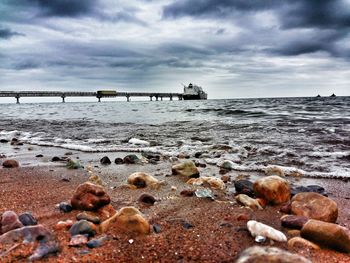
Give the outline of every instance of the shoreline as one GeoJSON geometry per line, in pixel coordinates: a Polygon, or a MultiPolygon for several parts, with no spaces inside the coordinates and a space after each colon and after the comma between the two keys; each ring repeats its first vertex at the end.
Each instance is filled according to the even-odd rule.
{"type": "MultiPolygon", "coordinates": [[[[53,156],[63,156],[67,150],[33,146],[33,150],[27,151],[28,145],[20,146],[25,154],[21,156],[20,151],[8,157],[20,160],[23,167],[10,169],[0,168],[0,213],[10,209],[19,214],[30,210],[39,222],[53,231],[60,243],[61,251],[56,255],[50,255],[41,262],[121,262],[191,262],[195,261],[208,262],[233,262],[243,250],[254,245],[269,246],[270,242],[259,244],[254,241],[246,227],[246,221],[252,219],[262,222],[282,231],[289,238],[288,230],[281,227],[280,218],[283,214],[279,212],[280,206],[267,206],[263,211],[254,211],[243,207],[235,201],[233,181],[242,174],[254,181],[263,174],[245,172],[229,171],[225,174],[232,180],[226,184],[226,192],[215,190],[216,201],[193,197],[186,197],[179,194],[182,190],[199,188],[186,184],[186,180],[176,176],[170,176],[173,163],[169,160],[162,160],[156,164],[146,163],[141,164],[103,165],[99,163],[101,157],[107,155],[113,162],[114,158],[126,156],[127,152],[111,153],[85,153],[74,151],[68,156],[77,159],[84,165],[90,164],[94,171],[104,183],[104,188],[111,198],[111,205],[117,210],[126,206],[133,206],[139,209],[150,222],[160,227],[160,233],[153,232],[149,235],[132,237],[114,232],[113,229],[106,233],[111,239],[99,248],[91,249],[84,247],[69,247],[69,232],[64,230],[53,230],[58,221],[70,219],[74,221],[79,211],[74,210],[69,213],[62,213],[55,207],[58,203],[69,201],[78,185],[88,180],[89,175],[86,169],[70,170],[64,167],[64,163],[57,164],[50,161],[53,156]],[[124,187],[130,174],[136,172],[145,172],[166,183],[158,189],[145,188],[139,189],[131,189],[124,187]],[[142,193],[152,194],[158,201],[152,206],[147,206],[140,203],[138,199],[142,193]],[[38,151],[42,153],[47,160],[43,162],[35,162],[38,151]],[[184,222],[190,224],[190,228],[184,227],[184,222]]],[[[350,197],[346,191],[350,183],[337,179],[324,179],[284,177],[289,181],[299,185],[316,184],[325,188],[329,197],[337,202],[339,210],[337,224],[350,228],[350,206],[347,201],[350,197]]],[[[285,249],[301,255],[315,262],[329,262],[330,257],[335,262],[346,262],[350,260],[350,255],[327,249],[311,250],[305,247],[289,249],[286,243],[273,242],[273,246],[285,249]]],[[[9,261],[24,262],[32,251],[23,245],[7,254],[9,261]]],[[[220,178],[219,167],[208,165],[204,168],[199,168],[202,176],[216,176],[220,178]]]]}

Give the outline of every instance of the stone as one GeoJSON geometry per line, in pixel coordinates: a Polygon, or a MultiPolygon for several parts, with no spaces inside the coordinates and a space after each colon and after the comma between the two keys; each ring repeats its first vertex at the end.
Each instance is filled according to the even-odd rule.
{"type": "Polygon", "coordinates": [[[247,227],[249,231],[253,237],[261,236],[266,237],[272,240],[280,242],[287,242],[287,238],[282,232],[275,229],[265,224],[252,220],[251,220],[247,222],[247,227]]]}
{"type": "Polygon", "coordinates": [[[221,168],[228,170],[232,170],[235,166],[235,163],[231,162],[233,161],[228,160],[224,160],[220,162],[219,161],[217,165],[221,168]]]}
{"type": "Polygon", "coordinates": [[[4,139],[0,139],[0,143],[8,143],[9,141],[10,140],[4,139]]]}
{"type": "Polygon", "coordinates": [[[310,219],[304,226],[301,231],[301,236],[306,239],[321,245],[343,252],[350,253],[350,230],[346,228],[333,223],[330,223],[312,219],[310,219]]]}
{"type": "Polygon", "coordinates": [[[51,160],[52,162],[56,162],[63,161],[60,157],[56,156],[54,156],[51,160]]]}
{"type": "Polygon", "coordinates": [[[136,156],[138,155],[133,154],[129,154],[131,155],[128,155],[123,158],[123,162],[126,164],[137,164],[141,162],[141,160],[136,156]]]}
{"type": "Polygon", "coordinates": [[[235,197],[235,198],[237,201],[246,207],[248,207],[254,210],[263,210],[263,208],[257,200],[252,198],[248,196],[243,194],[240,194],[235,197]]]}
{"type": "Polygon", "coordinates": [[[159,159],[161,158],[159,154],[157,154],[149,152],[142,152],[142,154],[141,152],[142,156],[149,160],[152,160],[157,162],[161,160],[159,159]]]}
{"type": "Polygon", "coordinates": [[[34,157],[41,158],[43,157],[43,154],[39,154],[34,157]]]}
{"type": "Polygon", "coordinates": [[[104,165],[108,165],[112,163],[111,162],[108,156],[105,156],[101,158],[100,163],[104,165]]]}
{"type": "Polygon", "coordinates": [[[72,236],[68,245],[71,246],[75,247],[82,246],[86,244],[87,244],[88,240],[88,236],[87,235],[83,235],[80,234],[72,236]]]}
{"type": "Polygon", "coordinates": [[[251,197],[255,197],[254,191],[253,188],[253,184],[252,182],[248,180],[243,179],[241,180],[234,181],[234,185],[236,192],[236,193],[240,194],[244,194],[249,196],[251,197]]]}
{"type": "Polygon", "coordinates": [[[19,167],[19,162],[16,160],[12,159],[8,159],[4,161],[3,162],[2,164],[4,168],[15,168],[19,167]]]}
{"type": "Polygon", "coordinates": [[[33,213],[27,212],[20,214],[18,218],[19,220],[24,226],[37,225],[37,221],[32,214],[33,213]]]}
{"type": "Polygon", "coordinates": [[[308,217],[302,216],[290,215],[286,215],[281,218],[281,225],[284,227],[292,229],[298,229],[298,230],[302,229],[302,228],[309,219],[308,217]]]}
{"type": "Polygon", "coordinates": [[[332,223],[336,222],[338,215],[338,208],[336,202],[332,200],[317,193],[311,192],[303,192],[305,193],[300,193],[294,196],[291,201],[291,210],[292,214],[301,216],[305,216],[311,219],[314,219],[332,223]]]}
{"type": "Polygon", "coordinates": [[[76,219],[79,220],[86,220],[95,224],[99,224],[100,222],[100,218],[97,216],[92,215],[85,212],[84,212],[77,214],[76,219]]]}
{"type": "Polygon", "coordinates": [[[155,197],[152,196],[152,195],[145,193],[143,193],[138,199],[138,201],[144,204],[151,205],[153,205],[156,201],[155,197]]]}
{"type": "Polygon", "coordinates": [[[93,239],[89,241],[86,243],[87,247],[92,248],[96,248],[102,246],[104,242],[108,240],[109,239],[107,235],[104,235],[98,238],[94,239],[93,239]]]}
{"type": "Polygon", "coordinates": [[[318,193],[324,196],[328,196],[328,194],[326,193],[324,188],[320,186],[316,185],[309,185],[307,186],[296,186],[291,188],[291,192],[292,196],[293,196],[299,193],[308,192],[313,192],[318,193]]]}
{"type": "Polygon", "coordinates": [[[59,207],[60,211],[65,212],[63,213],[68,213],[72,211],[73,209],[72,205],[66,202],[61,202],[58,207],[59,207]]]}
{"type": "Polygon", "coordinates": [[[100,208],[96,211],[96,215],[100,218],[101,222],[104,221],[109,218],[116,214],[117,212],[111,204],[109,204],[100,208]]]}
{"type": "Polygon", "coordinates": [[[6,211],[2,214],[1,219],[1,225],[0,223],[1,229],[1,233],[3,234],[12,230],[15,229],[23,227],[23,225],[19,219],[17,214],[15,212],[11,211],[6,211]]]}
{"type": "Polygon", "coordinates": [[[307,248],[317,250],[321,248],[316,244],[310,241],[300,237],[294,237],[287,241],[288,247],[289,249],[296,248],[307,248]]]}
{"type": "Polygon", "coordinates": [[[110,218],[100,224],[100,231],[103,233],[107,231],[112,225],[121,233],[127,233],[143,235],[149,234],[151,229],[149,222],[146,220],[138,209],[134,207],[122,207],[119,212],[110,218]]]}
{"type": "Polygon", "coordinates": [[[94,224],[86,220],[81,220],[74,223],[69,230],[71,236],[78,235],[83,235],[94,236],[96,233],[96,228],[94,224]]]}
{"type": "Polygon", "coordinates": [[[59,221],[54,227],[55,230],[65,230],[71,228],[71,226],[72,226],[74,222],[71,220],[68,220],[64,221],[59,221]]]}
{"type": "Polygon", "coordinates": [[[281,206],[279,211],[286,214],[290,214],[291,212],[291,204],[290,202],[281,206]]]}
{"type": "Polygon", "coordinates": [[[278,176],[269,176],[257,180],[253,185],[254,193],[255,191],[256,196],[260,197],[268,201],[269,203],[274,204],[281,204],[289,201],[290,199],[290,190],[289,183],[284,179],[278,176]]]}
{"type": "Polygon", "coordinates": [[[293,254],[284,250],[274,247],[266,247],[255,246],[248,248],[241,253],[240,254],[236,262],[237,263],[274,263],[312,263],[311,261],[297,254],[293,254]]]}
{"type": "Polygon", "coordinates": [[[103,188],[103,187],[93,184],[89,182],[87,182],[78,186],[71,200],[71,204],[74,209],[83,210],[95,210],[106,205],[110,203],[110,198],[103,188]]]}
{"type": "Polygon", "coordinates": [[[152,229],[153,227],[153,232],[158,234],[159,233],[161,232],[161,226],[158,224],[153,224],[152,229]]]}
{"type": "Polygon", "coordinates": [[[92,183],[96,185],[103,186],[103,182],[101,178],[97,175],[95,174],[93,174],[89,177],[88,182],[92,183]]]}
{"type": "Polygon", "coordinates": [[[181,191],[180,194],[180,195],[188,197],[190,197],[194,196],[195,190],[189,189],[185,189],[181,191]]]}
{"type": "Polygon", "coordinates": [[[184,176],[192,178],[198,178],[199,176],[199,171],[197,167],[195,165],[193,161],[188,160],[178,164],[173,165],[172,168],[172,173],[173,175],[177,175],[184,176]]]}
{"type": "Polygon", "coordinates": [[[230,180],[231,179],[229,175],[223,175],[222,177],[221,175],[221,179],[224,183],[228,183],[230,180]]]}
{"type": "Polygon", "coordinates": [[[121,158],[116,158],[114,162],[115,162],[115,164],[119,165],[124,163],[123,159],[121,158]]]}
{"type": "Polygon", "coordinates": [[[33,226],[27,226],[20,228],[12,230],[0,236],[0,244],[5,244],[18,243],[18,241],[23,240],[23,243],[35,242],[40,240],[39,245],[32,255],[28,258],[30,262],[31,261],[38,260],[48,255],[49,254],[58,252],[60,248],[58,243],[52,233],[42,225],[37,225],[33,226]]]}
{"type": "Polygon", "coordinates": [[[71,169],[79,169],[84,167],[77,161],[75,161],[71,159],[70,159],[67,161],[66,168],[71,169]]]}
{"type": "Polygon", "coordinates": [[[184,229],[189,229],[194,227],[192,224],[186,221],[182,221],[181,224],[184,229]]]}
{"type": "Polygon", "coordinates": [[[129,185],[132,185],[136,187],[137,188],[142,188],[150,186],[153,187],[158,188],[161,183],[159,180],[152,176],[148,174],[141,172],[137,172],[135,173],[134,173],[129,176],[127,181],[129,185]]]}
{"type": "Polygon", "coordinates": [[[219,178],[211,177],[201,177],[197,178],[192,178],[186,182],[188,183],[186,184],[197,185],[201,185],[205,187],[211,187],[209,188],[224,190],[226,187],[225,183],[220,179],[219,178]]]}

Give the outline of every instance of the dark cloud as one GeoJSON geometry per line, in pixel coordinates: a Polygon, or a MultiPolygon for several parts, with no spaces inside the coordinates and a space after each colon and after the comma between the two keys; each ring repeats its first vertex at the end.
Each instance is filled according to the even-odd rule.
{"type": "Polygon", "coordinates": [[[0,28],[0,39],[8,39],[15,36],[24,36],[24,34],[13,31],[7,28],[0,28]]]}
{"type": "Polygon", "coordinates": [[[97,2],[96,0],[40,0],[22,0],[28,4],[36,5],[40,8],[39,14],[43,16],[54,16],[71,17],[75,17],[88,14],[93,12],[97,2]]]}
{"type": "Polygon", "coordinates": [[[284,28],[303,28],[307,27],[326,28],[335,28],[340,29],[345,27],[348,28],[350,27],[350,3],[343,0],[321,0],[323,1],[315,0],[288,0],[289,4],[282,11],[280,16],[282,24],[284,28]]]}

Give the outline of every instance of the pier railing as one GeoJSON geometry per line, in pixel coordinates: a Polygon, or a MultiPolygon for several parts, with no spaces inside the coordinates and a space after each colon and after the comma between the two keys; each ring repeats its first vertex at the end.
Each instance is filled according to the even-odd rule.
{"type": "Polygon", "coordinates": [[[17,103],[19,103],[21,97],[61,97],[63,103],[66,97],[96,97],[100,103],[101,99],[102,98],[121,97],[125,97],[128,102],[131,97],[149,97],[152,102],[154,97],[156,101],[161,100],[164,98],[169,98],[171,101],[174,98],[178,98],[179,101],[183,99],[183,93],[165,93],[143,92],[117,92],[109,94],[103,94],[96,92],[70,92],[48,91],[16,91],[18,92],[10,91],[0,91],[0,97],[12,97],[16,98],[17,103]]]}

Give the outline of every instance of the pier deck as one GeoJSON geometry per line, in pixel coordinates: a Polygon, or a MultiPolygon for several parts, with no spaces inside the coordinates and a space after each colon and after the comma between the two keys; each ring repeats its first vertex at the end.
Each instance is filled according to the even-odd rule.
{"type": "Polygon", "coordinates": [[[21,97],[58,97],[62,98],[62,102],[65,102],[65,97],[96,97],[100,103],[101,99],[102,98],[121,97],[125,97],[129,102],[131,97],[149,97],[152,102],[154,96],[156,101],[161,100],[164,98],[168,98],[172,100],[177,97],[180,101],[184,98],[182,93],[165,93],[143,92],[116,92],[112,94],[101,94],[97,92],[70,92],[48,91],[16,91],[18,92],[10,91],[0,91],[0,97],[15,97],[18,104],[21,97]]]}

